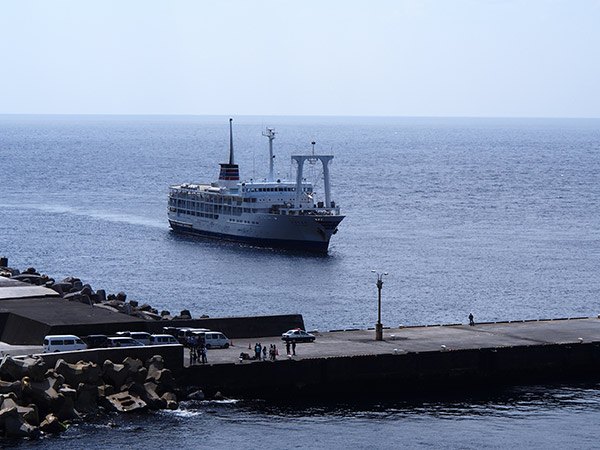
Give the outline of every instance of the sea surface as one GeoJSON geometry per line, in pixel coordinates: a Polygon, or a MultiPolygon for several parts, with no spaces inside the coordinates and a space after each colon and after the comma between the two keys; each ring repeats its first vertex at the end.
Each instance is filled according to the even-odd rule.
{"type": "MultiPolygon", "coordinates": [[[[302,313],[308,330],[373,327],[377,319],[377,289],[372,269],[386,273],[382,293],[382,322],[387,326],[467,322],[470,311],[478,322],[600,315],[600,120],[286,117],[234,117],[234,146],[242,178],[262,179],[268,172],[268,140],[260,135],[266,126],[276,128],[275,169],[280,178],[294,177],[290,154],[314,151],[336,155],[331,167],[332,197],[346,215],[325,257],[177,236],[169,230],[166,215],[167,186],[187,182],[210,182],[218,177],[218,163],[228,161],[228,117],[197,116],[0,116],[0,256],[8,256],[10,266],[23,269],[31,266],[57,279],[72,275],[106,292],[125,292],[128,298],[176,313],[187,308],[195,315],[224,316],[302,313]]],[[[600,384],[582,385],[525,386],[437,398],[363,398],[359,394],[340,400],[278,402],[240,401],[184,403],[179,411],[127,416],[101,416],[64,434],[14,446],[42,448],[169,448],[508,448],[596,448],[600,419],[600,384]]],[[[308,179],[323,183],[317,166],[308,168],[308,179]]]]}

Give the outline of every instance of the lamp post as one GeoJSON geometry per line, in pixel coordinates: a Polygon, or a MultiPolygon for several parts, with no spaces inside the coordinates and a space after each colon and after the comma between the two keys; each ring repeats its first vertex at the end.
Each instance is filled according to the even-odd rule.
{"type": "Polygon", "coordinates": [[[381,321],[381,291],[383,283],[382,276],[387,276],[388,272],[379,273],[375,270],[371,270],[371,272],[376,273],[377,277],[377,283],[376,283],[378,290],[378,321],[376,325],[376,335],[375,339],[379,341],[383,341],[383,327],[381,321]]]}

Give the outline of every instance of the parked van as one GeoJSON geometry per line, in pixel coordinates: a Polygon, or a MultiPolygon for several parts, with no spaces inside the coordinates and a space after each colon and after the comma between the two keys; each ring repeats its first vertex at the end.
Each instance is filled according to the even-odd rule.
{"type": "Polygon", "coordinates": [[[87,344],[87,348],[90,349],[100,348],[104,348],[108,347],[108,337],[105,335],[88,335],[90,336],[83,337],[83,341],[87,344]]]}
{"type": "Polygon", "coordinates": [[[139,344],[146,345],[150,345],[150,333],[145,332],[141,331],[116,331],[116,337],[126,337],[136,340],[139,344]]]}
{"type": "Polygon", "coordinates": [[[44,337],[43,344],[43,353],[63,352],[70,351],[83,350],[87,349],[87,345],[78,337],[74,335],[48,335],[44,337]]]}
{"type": "Polygon", "coordinates": [[[207,349],[219,347],[228,348],[230,344],[229,340],[223,333],[211,331],[212,332],[204,332],[205,345],[207,349]]]}
{"type": "Polygon", "coordinates": [[[188,339],[191,337],[195,337],[196,334],[210,331],[209,329],[199,328],[179,328],[177,335],[178,342],[187,347],[188,339]]]}
{"type": "Polygon", "coordinates": [[[162,327],[163,334],[167,334],[177,337],[178,331],[179,333],[179,329],[178,327],[166,326],[164,327],[162,327]]]}
{"type": "Polygon", "coordinates": [[[110,347],[126,347],[143,346],[143,344],[135,340],[130,337],[122,336],[118,336],[116,337],[108,337],[109,344],[107,345],[110,347]]]}
{"type": "Polygon", "coordinates": [[[150,345],[150,333],[144,332],[130,332],[130,337],[144,345],[150,345]]]}
{"type": "Polygon", "coordinates": [[[176,338],[168,334],[155,334],[150,336],[150,345],[156,345],[175,344],[179,344],[179,343],[176,338]]]}

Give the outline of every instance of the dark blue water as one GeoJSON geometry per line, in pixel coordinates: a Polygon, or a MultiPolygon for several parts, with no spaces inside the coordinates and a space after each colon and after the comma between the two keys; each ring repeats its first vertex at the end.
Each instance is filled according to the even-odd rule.
{"type": "MultiPolygon", "coordinates": [[[[245,178],[267,176],[267,140],[259,135],[264,126],[276,128],[276,169],[283,178],[291,173],[290,154],[310,151],[310,142],[315,139],[317,152],[333,152],[332,179],[333,198],[347,215],[324,258],[177,236],[169,231],[166,220],[166,195],[169,184],[213,181],[228,153],[228,125],[226,117],[0,116],[0,256],[8,256],[13,267],[34,267],[57,278],[73,275],[110,292],[125,291],[130,298],[176,312],[185,308],[197,316],[302,313],[308,329],[372,327],[377,319],[377,293],[373,269],[390,272],[383,287],[383,325],[465,322],[470,310],[479,321],[598,315],[600,311],[600,120],[265,118],[238,117],[234,120],[236,159],[245,178]]],[[[129,444],[129,436],[149,436],[142,447],[186,446],[273,447],[443,447],[592,447],[600,394],[595,386],[516,389],[486,398],[401,403],[379,400],[318,405],[275,405],[256,402],[190,404],[180,412],[116,419],[123,426],[109,430],[101,422],[73,428],[63,437],[31,445],[71,446],[70,437],[91,448],[129,444]]],[[[318,179],[318,170],[308,176],[318,179]]]]}

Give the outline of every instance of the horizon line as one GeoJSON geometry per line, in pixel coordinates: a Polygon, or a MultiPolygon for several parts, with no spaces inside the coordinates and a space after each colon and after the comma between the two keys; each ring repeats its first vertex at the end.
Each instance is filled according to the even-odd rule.
{"type": "Polygon", "coordinates": [[[191,113],[0,113],[0,117],[5,116],[81,116],[97,117],[101,116],[105,117],[126,116],[159,117],[284,117],[291,118],[295,117],[304,118],[312,117],[317,118],[370,118],[393,119],[517,119],[548,120],[598,120],[600,117],[570,116],[471,116],[464,115],[448,116],[433,115],[429,116],[415,115],[351,115],[329,114],[225,114],[219,113],[213,114],[201,113],[197,114],[191,113]]]}

